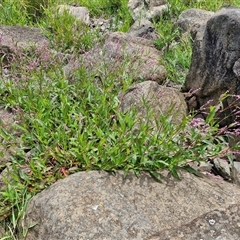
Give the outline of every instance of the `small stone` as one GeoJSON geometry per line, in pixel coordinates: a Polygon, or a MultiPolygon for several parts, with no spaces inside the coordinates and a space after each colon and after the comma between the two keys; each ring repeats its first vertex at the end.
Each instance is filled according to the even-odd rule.
{"type": "Polygon", "coordinates": [[[198,167],[197,168],[198,171],[203,172],[211,172],[213,166],[214,165],[209,162],[200,162],[198,167]]]}
{"type": "Polygon", "coordinates": [[[90,24],[90,20],[89,11],[86,7],[77,7],[69,5],[57,5],[58,13],[63,14],[65,12],[67,12],[78,20],[81,21],[86,24],[90,24]]]}
{"type": "Polygon", "coordinates": [[[233,164],[236,170],[240,173],[240,162],[236,161],[234,161],[233,164]]]}
{"type": "Polygon", "coordinates": [[[227,160],[219,158],[214,158],[216,159],[213,159],[214,168],[218,174],[224,178],[225,180],[230,181],[231,181],[231,174],[232,168],[230,164],[229,164],[227,160]]]}

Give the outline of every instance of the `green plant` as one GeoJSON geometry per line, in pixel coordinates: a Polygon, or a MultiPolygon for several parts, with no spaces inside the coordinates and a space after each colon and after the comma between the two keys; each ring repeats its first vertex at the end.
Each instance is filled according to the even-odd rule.
{"type": "Polygon", "coordinates": [[[31,0],[25,0],[26,9],[27,11],[29,16],[31,17],[32,21],[34,21],[39,18],[43,16],[44,14],[45,9],[50,5],[51,1],[52,0],[37,0],[39,1],[31,0]]]}
{"type": "Polygon", "coordinates": [[[0,209],[0,222],[8,216],[9,216],[9,221],[4,223],[3,227],[5,228],[6,236],[2,239],[19,239],[15,236],[24,236],[26,229],[20,229],[20,219],[24,216],[27,205],[32,195],[30,194],[25,185],[23,185],[21,178],[18,173],[19,173],[15,164],[13,164],[11,169],[8,170],[8,178],[4,178],[5,185],[0,192],[0,198],[1,202],[0,209]]]}
{"type": "MultiPolygon", "coordinates": [[[[5,178],[5,188],[1,188],[0,195],[0,220],[6,231],[6,236],[2,239],[20,239],[26,235],[27,229],[21,229],[19,220],[24,214],[26,205],[30,198],[59,179],[77,171],[81,171],[98,169],[109,171],[123,170],[127,173],[133,170],[137,175],[142,171],[149,171],[153,177],[161,180],[158,170],[164,168],[168,169],[175,177],[179,178],[178,171],[184,169],[193,173],[198,173],[187,165],[193,161],[206,161],[209,157],[216,156],[221,153],[226,145],[226,138],[233,134],[239,134],[235,125],[224,130],[219,128],[216,107],[210,107],[210,113],[205,121],[188,116],[178,126],[171,124],[172,116],[171,108],[168,114],[156,116],[149,110],[147,122],[155,122],[158,130],[153,131],[151,125],[139,120],[136,109],[125,113],[120,113],[118,108],[122,98],[117,97],[120,91],[125,92],[132,84],[132,80],[126,72],[126,67],[132,64],[132,60],[127,58],[107,69],[104,64],[95,66],[102,76],[96,76],[94,69],[86,68],[82,65],[73,71],[76,76],[73,82],[67,80],[63,73],[63,64],[55,58],[54,54],[46,45],[28,52],[18,49],[11,63],[11,76],[0,80],[0,104],[13,112],[19,121],[16,123],[17,135],[1,126],[0,133],[1,146],[5,149],[14,144],[19,146],[19,150],[11,156],[11,171],[9,170],[10,179],[5,178]],[[23,171],[23,167],[27,167],[28,171],[23,171]]],[[[3,0],[0,8],[1,24],[16,24],[34,26],[40,26],[45,32],[56,51],[73,53],[77,56],[88,51],[100,40],[99,34],[67,14],[60,15],[56,13],[55,8],[57,4],[66,3],[71,1],[27,1],[21,0],[15,1],[3,0]],[[33,16],[38,18],[33,21],[33,16]]],[[[161,61],[167,69],[168,79],[179,84],[183,82],[190,63],[191,51],[191,40],[182,36],[180,31],[175,27],[174,22],[182,10],[192,7],[200,7],[207,10],[216,10],[224,3],[239,4],[239,1],[177,1],[168,0],[171,6],[160,22],[154,24],[161,37],[155,41],[156,47],[164,53],[161,61]]],[[[88,7],[92,16],[115,17],[116,21],[123,22],[119,29],[125,31],[129,30],[132,20],[127,8],[127,0],[116,1],[90,0],[76,1],[81,5],[88,7]]],[[[9,167],[4,163],[0,163],[0,172],[9,167]]],[[[228,156],[233,156],[231,151],[228,156]]]]}
{"type": "Polygon", "coordinates": [[[62,14],[59,13],[53,14],[51,9],[45,11],[46,17],[43,19],[41,24],[45,27],[45,33],[50,40],[54,48],[60,51],[66,51],[70,53],[74,52],[79,54],[88,51],[96,42],[99,37],[98,30],[91,30],[90,27],[80,21],[75,21],[77,20],[66,12],[62,14]],[[64,24],[60,25],[61,22],[64,22],[64,24]]]}
{"type": "Polygon", "coordinates": [[[0,20],[0,24],[17,25],[25,25],[30,22],[28,21],[30,20],[27,11],[26,6],[24,0],[17,3],[16,5],[16,1],[10,0],[4,0],[0,5],[0,13],[1,17],[0,20]]]}

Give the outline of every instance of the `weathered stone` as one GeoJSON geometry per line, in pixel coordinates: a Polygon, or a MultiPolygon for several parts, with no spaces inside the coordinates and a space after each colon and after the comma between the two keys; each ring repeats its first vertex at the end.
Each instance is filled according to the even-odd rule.
{"type": "MultiPolygon", "coordinates": [[[[202,35],[198,35],[194,42],[191,66],[184,85],[183,91],[195,90],[200,89],[195,93],[196,99],[196,108],[199,108],[204,105],[204,106],[211,101],[211,105],[216,105],[218,102],[221,95],[227,91],[229,94],[238,95],[240,94],[240,80],[238,72],[238,68],[240,56],[240,52],[239,48],[240,42],[240,9],[222,9],[222,10],[213,15],[208,21],[202,35]]],[[[221,126],[229,124],[234,120],[232,104],[233,100],[232,98],[227,98],[223,103],[225,110],[226,111],[218,112],[218,117],[221,126]]],[[[235,102],[235,107],[240,103],[235,102]]]]}
{"type": "Polygon", "coordinates": [[[196,170],[200,172],[211,172],[213,165],[209,162],[201,162],[198,164],[199,165],[195,167],[196,170]]]}
{"type": "Polygon", "coordinates": [[[221,176],[224,180],[231,181],[232,176],[231,178],[232,167],[228,162],[227,160],[219,158],[214,158],[213,160],[214,168],[217,174],[221,176]]]}
{"type": "Polygon", "coordinates": [[[165,230],[159,233],[153,235],[144,239],[147,240],[194,240],[198,239],[215,240],[238,240],[240,236],[240,204],[234,204],[225,209],[221,210],[220,209],[216,209],[205,214],[197,218],[185,225],[181,225],[180,227],[173,229],[165,230]]]}
{"type": "Polygon", "coordinates": [[[149,123],[154,127],[154,130],[158,125],[158,128],[162,128],[161,119],[163,116],[172,118],[171,122],[177,125],[181,124],[184,116],[186,116],[187,110],[187,106],[184,100],[183,96],[180,92],[173,88],[161,86],[157,83],[152,81],[145,81],[131,87],[121,98],[120,109],[124,112],[128,111],[131,109],[136,108],[138,114],[137,118],[142,121],[149,123]],[[156,122],[158,123],[156,126],[156,122]]]}
{"type": "Polygon", "coordinates": [[[81,7],[68,5],[57,5],[58,13],[63,14],[65,12],[66,12],[78,20],[86,24],[90,24],[89,10],[85,7],[81,7]]]}
{"type": "MultiPolygon", "coordinates": [[[[239,219],[239,210],[226,210],[229,205],[239,203],[240,189],[236,186],[227,182],[205,177],[200,178],[186,172],[179,173],[183,180],[179,181],[169,176],[168,171],[161,171],[163,183],[160,183],[151,178],[148,174],[143,172],[138,178],[132,174],[125,176],[123,172],[116,172],[116,174],[112,174],[105,172],[90,171],[92,172],[79,172],[59,181],[33,198],[28,206],[24,220],[24,227],[35,226],[29,229],[26,240],[67,239],[155,239],[150,237],[166,229],[179,228],[189,223],[199,217],[216,209],[220,212],[224,211],[233,217],[228,221],[224,222],[226,231],[235,228],[235,233],[239,228],[239,219]]],[[[202,228],[198,227],[192,229],[194,233],[199,232],[200,235],[204,230],[209,231],[209,220],[216,220],[216,227],[221,218],[215,215],[205,215],[207,216],[202,228]]],[[[222,217],[225,218],[223,213],[222,217]]]]}
{"type": "Polygon", "coordinates": [[[0,68],[1,72],[0,75],[4,74],[2,73],[3,69],[10,66],[11,62],[13,59],[13,54],[14,54],[12,50],[7,46],[1,45],[1,39],[0,41],[0,68]]]}
{"type": "Polygon", "coordinates": [[[132,17],[135,21],[139,19],[145,18],[149,20],[155,19],[159,19],[163,14],[163,13],[167,11],[168,7],[167,1],[165,0],[151,0],[147,1],[143,0],[129,0],[128,5],[128,7],[132,16],[132,17]]]}
{"type": "Polygon", "coordinates": [[[119,27],[124,23],[121,21],[116,19],[116,18],[113,17],[108,19],[98,18],[91,18],[90,20],[91,22],[90,27],[94,29],[96,28],[97,29],[102,33],[108,33],[110,31],[117,31],[118,26],[119,27]]]}
{"type": "Polygon", "coordinates": [[[183,32],[187,32],[192,33],[193,36],[197,35],[196,34],[196,33],[201,26],[206,24],[209,19],[214,13],[214,12],[198,9],[191,8],[193,9],[188,9],[182,12],[179,17],[177,23],[177,25],[181,28],[183,32]]]}
{"type": "Polygon", "coordinates": [[[151,39],[154,40],[160,37],[160,36],[155,29],[153,25],[149,20],[146,19],[136,20],[135,22],[131,27],[128,33],[126,34],[132,37],[142,37],[147,39],[151,39]]]}
{"type": "Polygon", "coordinates": [[[238,161],[234,161],[234,166],[239,173],[240,173],[240,162],[238,161]]]}
{"type": "Polygon", "coordinates": [[[9,47],[10,49],[14,51],[17,45],[17,47],[21,47],[25,49],[28,49],[34,46],[35,47],[40,47],[48,45],[48,41],[46,37],[41,33],[41,29],[37,28],[24,27],[18,26],[0,26],[0,45],[9,47]]]}
{"type": "MultiPolygon", "coordinates": [[[[160,85],[166,77],[166,71],[164,67],[159,63],[162,53],[154,48],[152,41],[144,38],[136,37],[132,37],[120,32],[115,32],[113,33],[109,33],[103,45],[99,45],[95,47],[88,52],[82,55],[81,58],[75,61],[68,64],[64,69],[65,74],[67,78],[71,78],[73,72],[80,67],[84,66],[88,69],[92,69],[91,70],[92,75],[98,76],[104,81],[108,74],[112,74],[114,70],[114,72],[122,71],[134,80],[152,80],[158,82],[160,85]]],[[[122,76],[115,76],[120,78],[122,76]]],[[[116,77],[116,82],[118,80],[116,77]]]]}

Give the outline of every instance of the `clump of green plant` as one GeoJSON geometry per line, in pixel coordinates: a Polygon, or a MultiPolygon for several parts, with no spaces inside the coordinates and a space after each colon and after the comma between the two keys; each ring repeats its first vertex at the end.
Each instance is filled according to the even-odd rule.
{"type": "Polygon", "coordinates": [[[25,5],[28,13],[31,17],[34,22],[37,18],[43,17],[44,11],[49,5],[51,0],[39,0],[37,1],[33,0],[25,0],[25,5]]]}
{"type": "Polygon", "coordinates": [[[87,51],[95,44],[99,41],[101,37],[98,30],[93,30],[86,24],[78,20],[77,20],[66,11],[63,13],[58,13],[53,14],[52,9],[45,10],[46,16],[41,22],[42,26],[44,26],[44,32],[51,42],[52,45],[56,50],[64,52],[71,53],[75,52],[75,53],[79,54],[83,53],[87,51]],[[64,23],[65,24],[59,24],[64,23]]]}
{"type": "Polygon", "coordinates": [[[37,0],[39,1],[31,0],[5,0],[1,2],[0,12],[1,16],[0,22],[1,24],[18,25],[34,25],[40,18],[44,16],[45,9],[50,5],[50,0],[37,0]]]}
{"type": "Polygon", "coordinates": [[[1,17],[0,20],[0,24],[15,25],[25,25],[30,23],[30,19],[28,15],[27,8],[24,2],[22,3],[11,0],[5,0],[0,3],[0,13],[1,17]]]}
{"type": "Polygon", "coordinates": [[[191,8],[196,8],[211,11],[217,11],[221,8],[220,7],[229,5],[234,6],[239,6],[239,0],[221,0],[217,1],[205,0],[186,0],[182,1],[176,0],[168,0],[169,4],[171,5],[170,12],[170,13],[174,15],[171,17],[178,17],[180,13],[184,10],[191,8]]]}
{"type": "MultiPolygon", "coordinates": [[[[20,143],[19,150],[11,157],[11,168],[4,164],[0,166],[0,171],[9,168],[10,179],[4,178],[5,187],[0,189],[0,221],[6,231],[5,239],[20,239],[24,237],[27,230],[21,231],[19,225],[19,220],[24,214],[26,205],[30,198],[58,180],[78,171],[93,170],[101,170],[112,171],[123,170],[127,173],[133,170],[137,175],[142,171],[149,171],[156,179],[161,180],[158,170],[166,168],[178,179],[180,168],[196,174],[199,174],[187,164],[194,161],[204,161],[221,153],[226,145],[226,137],[240,133],[236,125],[223,129],[219,128],[216,116],[218,107],[211,106],[205,120],[187,116],[179,126],[171,124],[172,116],[170,111],[168,115],[160,115],[156,122],[159,131],[152,131],[151,126],[143,122],[139,126],[138,131],[133,131],[137,122],[137,114],[134,110],[127,113],[119,113],[119,106],[122,100],[118,97],[119,91],[126,91],[132,83],[132,79],[128,75],[125,70],[130,61],[123,61],[121,66],[113,66],[109,71],[101,68],[104,77],[98,85],[96,81],[97,77],[90,68],[82,66],[75,70],[76,80],[70,83],[64,76],[62,63],[56,60],[53,53],[47,45],[36,49],[31,54],[18,50],[11,63],[10,75],[0,81],[0,104],[13,111],[17,116],[19,120],[16,126],[20,133],[20,141],[14,141],[16,137],[10,132],[2,128],[0,132],[1,145],[6,148],[13,143],[20,143]]],[[[98,40],[98,33],[91,31],[89,27],[78,22],[66,13],[62,15],[56,14],[54,6],[68,1],[35,1],[29,0],[27,6],[25,0],[4,0],[0,8],[1,24],[37,25],[45,29],[53,47],[59,51],[77,54],[87,52],[98,40]],[[33,16],[37,16],[37,21],[32,21],[33,16]]],[[[167,69],[169,79],[177,83],[182,83],[190,63],[191,49],[191,40],[182,37],[180,31],[174,26],[174,22],[182,10],[192,7],[199,7],[209,10],[214,10],[224,3],[231,3],[235,4],[239,1],[184,1],[169,0],[171,6],[160,22],[155,24],[157,30],[162,37],[155,41],[156,47],[164,52],[162,61],[167,69]]],[[[127,9],[127,0],[118,1],[88,0],[83,0],[76,3],[90,8],[91,16],[102,16],[107,18],[114,15],[118,19],[124,23],[119,29],[127,32],[132,20],[127,9]]],[[[234,153],[230,151],[228,156],[230,161],[234,153]]]]}
{"type": "Polygon", "coordinates": [[[128,2],[128,0],[97,0],[93,1],[87,0],[80,0],[80,4],[87,7],[90,11],[91,16],[108,18],[112,16],[114,17],[117,24],[121,23],[118,30],[124,32],[128,31],[133,21],[127,6],[128,2]]]}
{"type": "Polygon", "coordinates": [[[105,0],[107,1],[101,0],[97,0],[93,1],[87,0],[80,0],[79,3],[80,5],[85,6],[89,9],[92,16],[104,16],[109,17],[110,15],[114,15],[119,13],[122,9],[126,9],[128,1],[126,0],[119,0],[121,1],[115,0],[105,0]]]}

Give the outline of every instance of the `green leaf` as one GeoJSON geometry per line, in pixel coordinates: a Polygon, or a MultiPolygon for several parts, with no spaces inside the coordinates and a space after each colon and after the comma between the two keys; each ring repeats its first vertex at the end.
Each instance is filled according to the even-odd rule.
{"type": "Polygon", "coordinates": [[[162,183],[162,179],[160,174],[156,171],[149,171],[151,176],[156,180],[162,183]]]}
{"type": "Polygon", "coordinates": [[[202,177],[201,173],[194,169],[188,165],[184,165],[186,166],[182,166],[181,169],[183,169],[189,172],[190,173],[191,173],[199,177],[202,177]]]}
{"type": "Polygon", "coordinates": [[[172,168],[171,166],[171,170],[170,168],[172,174],[176,179],[180,180],[180,178],[178,174],[177,169],[174,165],[172,168]]]}

